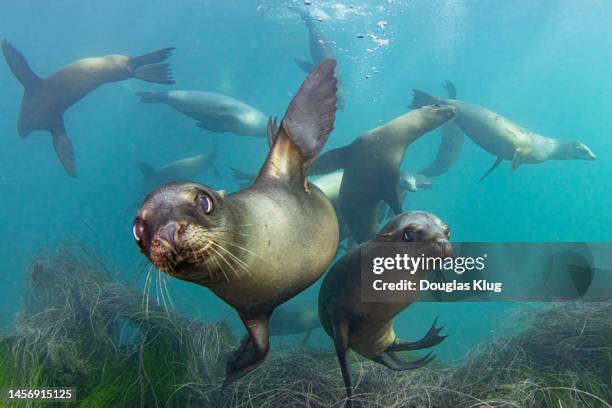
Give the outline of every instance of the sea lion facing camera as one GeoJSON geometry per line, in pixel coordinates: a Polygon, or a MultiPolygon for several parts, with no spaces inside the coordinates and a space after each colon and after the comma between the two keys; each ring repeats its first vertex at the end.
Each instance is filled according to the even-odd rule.
{"type": "Polygon", "coordinates": [[[21,137],[27,137],[32,131],[43,130],[51,132],[54,147],[57,155],[66,171],[72,177],[76,176],[73,146],[66,132],[63,117],[64,111],[98,87],[106,83],[115,82],[131,78],[137,78],[144,81],[165,84],[173,84],[169,64],[159,64],[170,56],[173,48],[167,48],[137,57],[117,55],[81,59],[64,67],[46,78],[41,78],[32,71],[23,55],[7,41],[2,40],[2,51],[11,70],[24,87],[24,91],[18,123],[18,132],[21,137]]]}
{"type": "Polygon", "coordinates": [[[311,168],[311,175],[327,173],[339,168],[344,169],[339,198],[341,217],[347,225],[353,239],[359,243],[372,239],[378,229],[377,217],[380,201],[386,202],[395,214],[401,213],[400,173],[400,164],[409,145],[418,138],[453,118],[455,111],[455,107],[437,105],[424,107],[404,114],[381,126],[366,132],[349,145],[326,152],[317,159],[311,168]]]}
{"type": "Polygon", "coordinates": [[[457,114],[454,122],[462,131],[483,149],[497,157],[493,165],[481,178],[479,182],[483,180],[504,160],[512,161],[512,169],[516,170],[522,163],[534,164],[553,159],[560,160],[595,160],[596,156],[585,144],[574,141],[556,139],[539,135],[516,124],[496,113],[479,106],[453,99],[443,99],[432,96],[419,90],[414,90],[412,105],[413,109],[430,104],[440,104],[452,106],[457,109],[457,114]]]}
{"type": "Polygon", "coordinates": [[[197,126],[203,129],[218,133],[232,133],[243,136],[266,137],[268,117],[255,108],[231,97],[216,93],[199,91],[171,91],[167,92],[141,92],[136,94],[146,103],[164,103],[178,111],[198,121],[197,126]]]}
{"type": "MultiPolygon", "coordinates": [[[[430,355],[413,362],[404,362],[395,355],[396,352],[422,349],[438,345],[447,336],[439,336],[440,329],[433,326],[422,339],[414,343],[406,342],[397,338],[393,328],[393,318],[417,300],[418,290],[402,292],[402,301],[384,302],[362,302],[361,280],[361,249],[367,244],[363,244],[348,253],[334,264],[323,280],[319,294],[319,316],[325,332],[333,339],[346,389],[348,399],[347,404],[351,407],[352,385],[350,362],[350,350],[352,349],[364,357],[395,370],[405,370],[418,368],[428,364],[434,357],[430,355]]],[[[375,241],[397,243],[408,242],[416,245],[407,246],[405,253],[410,256],[443,257],[452,256],[452,247],[448,241],[450,234],[448,226],[434,215],[426,212],[406,212],[392,218],[375,237],[375,241]]],[[[427,271],[419,269],[407,279],[417,282],[425,278],[427,271]]]]}
{"type": "Polygon", "coordinates": [[[249,333],[228,364],[226,383],[232,382],[259,366],[264,360],[269,348],[268,321],[274,309],[312,284],[324,273],[336,253],[338,241],[338,223],[332,206],[324,194],[306,179],[307,169],[326,142],[333,127],[336,109],[336,80],[334,76],[335,60],[323,61],[307,78],[290,104],[278,131],[273,145],[255,183],[248,188],[226,196],[207,187],[193,183],[176,183],[163,186],[149,195],[139,211],[134,223],[134,236],[141,250],[155,266],[172,276],[207,287],[237,311],[249,333]]]}

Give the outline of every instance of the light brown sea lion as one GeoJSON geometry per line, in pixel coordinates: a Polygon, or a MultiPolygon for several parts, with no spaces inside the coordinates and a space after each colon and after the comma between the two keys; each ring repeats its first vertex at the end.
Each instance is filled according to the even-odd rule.
{"type": "MultiPolygon", "coordinates": [[[[323,280],[319,294],[319,316],[325,332],[333,339],[347,393],[347,406],[352,406],[352,384],[350,358],[351,349],[365,357],[395,370],[405,370],[419,368],[429,363],[434,357],[430,354],[414,362],[404,362],[395,355],[396,352],[422,349],[438,345],[446,336],[439,335],[442,328],[436,328],[434,323],[428,333],[419,341],[412,343],[399,339],[393,329],[393,318],[416,300],[419,291],[404,291],[402,301],[386,302],[363,302],[361,286],[362,278],[361,250],[368,244],[363,244],[348,253],[334,264],[323,280]]],[[[452,255],[452,248],[448,241],[450,233],[447,225],[434,215],[426,212],[405,212],[391,219],[375,237],[376,242],[411,242],[417,245],[406,246],[406,253],[410,256],[448,257],[452,255]]],[[[426,271],[418,270],[407,278],[416,282],[425,278],[426,271]]]]}
{"type": "Polygon", "coordinates": [[[51,132],[55,151],[66,171],[72,177],[76,176],[73,147],[65,129],[63,115],[67,109],[99,86],[107,83],[120,81],[131,78],[136,78],[149,82],[168,84],[173,84],[169,64],[159,64],[170,56],[173,48],[167,48],[137,57],[117,55],[81,59],[64,67],[46,78],[41,78],[32,71],[23,55],[7,41],[2,40],[2,51],[11,70],[24,87],[24,91],[17,128],[20,137],[27,137],[32,131],[43,130],[51,132]]]}
{"type": "Polygon", "coordinates": [[[134,223],[133,232],[141,251],[156,266],[172,276],[207,287],[237,311],[249,333],[228,364],[226,383],[231,383],[263,363],[269,347],[268,320],[274,309],[312,284],[325,272],[336,252],[338,241],[338,224],[332,205],[320,189],[307,181],[306,174],[308,167],[324,145],[333,127],[336,109],[336,80],[334,76],[335,60],[326,60],[311,72],[294,97],[274,138],[274,143],[253,186],[226,196],[205,186],[193,183],[177,183],[166,185],[151,193],[140,209],[134,223]]]}
{"type": "Polygon", "coordinates": [[[358,243],[364,242],[372,238],[378,229],[377,217],[380,201],[386,202],[395,214],[401,213],[400,166],[408,146],[415,140],[453,118],[455,111],[454,107],[447,105],[432,105],[406,113],[381,126],[364,133],[349,145],[328,151],[316,160],[310,170],[312,175],[328,173],[341,167],[345,171],[340,189],[340,209],[342,219],[347,225],[354,240],[358,243]]]}
{"type": "Polygon", "coordinates": [[[458,100],[437,98],[419,90],[414,90],[412,105],[415,109],[425,105],[434,104],[441,104],[456,107],[457,114],[454,122],[462,131],[483,149],[497,157],[495,162],[479,181],[483,180],[504,160],[512,161],[512,169],[516,170],[523,163],[534,164],[553,159],[560,160],[595,160],[596,156],[585,144],[575,141],[556,139],[537,134],[516,124],[496,113],[482,107],[458,100]]]}

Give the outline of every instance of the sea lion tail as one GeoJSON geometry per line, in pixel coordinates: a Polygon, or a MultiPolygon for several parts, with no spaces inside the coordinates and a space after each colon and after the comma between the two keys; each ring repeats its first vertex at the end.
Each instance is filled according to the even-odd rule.
{"type": "Polygon", "coordinates": [[[63,122],[58,125],[54,126],[51,130],[52,139],[54,148],[59,159],[68,175],[72,177],[76,177],[76,169],[74,157],[74,151],[73,146],[66,132],[63,122]]]}
{"type": "Polygon", "coordinates": [[[136,95],[140,97],[140,101],[144,103],[159,103],[164,101],[166,94],[163,92],[137,92],[136,95]]]}
{"type": "Polygon", "coordinates": [[[424,106],[432,105],[440,102],[439,99],[420,90],[414,89],[413,92],[413,99],[411,104],[411,108],[416,109],[420,108],[424,106]]]}
{"type": "Polygon", "coordinates": [[[6,40],[2,40],[1,45],[2,51],[10,69],[15,76],[21,83],[26,90],[30,90],[39,86],[42,82],[41,78],[33,72],[24,56],[6,40]]]}
{"type": "Polygon", "coordinates": [[[172,76],[172,72],[169,64],[151,64],[141,66],[135,69],[134,73],[134,77],[144,81],[149,82],[169,85],[170,84],[174,84],[175,82],[172,76]]]}

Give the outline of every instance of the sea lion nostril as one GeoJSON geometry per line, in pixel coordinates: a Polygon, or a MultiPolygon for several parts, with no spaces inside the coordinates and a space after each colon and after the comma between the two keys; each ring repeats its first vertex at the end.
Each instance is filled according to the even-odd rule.
{"type": "Polygon", "coordinates": [[[166,225],[162,227],[158,230],[156,235],[158,241],[164,241],[171,245],[175,245],[175,239],[178,228],[177,224],[172,223],[166,225]]]}

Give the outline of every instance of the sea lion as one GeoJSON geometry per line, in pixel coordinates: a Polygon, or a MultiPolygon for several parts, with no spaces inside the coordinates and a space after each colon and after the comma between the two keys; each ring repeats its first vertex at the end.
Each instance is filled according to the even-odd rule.
{"type": "MultiPolygon", "coordinates": [[[[441,139],[436,157],[432,163],[417,173],[427,177],[437,177],[446,173],[456,161],[461,151],[464,140],[464,134],[453,121],[449,121],[440,127],[441,139]]],[[[446,81],[443,87],[447,92],[449,99],[456,99],[456,87],[452,82],[446,81]]]]}
{"type": "Polygon", "coordinates": [[[73,146],[66,132],[63,117],[64,111],[101,85],[131,78],[136,78],[144,81],[163,84],[174,84],[168,64],[159,64],[168,58],[174,48],[167,48],[137,57],[114,55],[81,59],[64,67],[46,78],[41,78],[31,70],[25,57],[7,41],[2,40],[2,50],[10,69],[23,86],[24,90],[17,127],[19,136],[23,138],[36,130],[45,130],[51,133],[55,151],[65,170],[72,177],[76,176],[73,146]]]}
{"type": "Polygon", "coordinates": [[[227,365],[226,385],[243,376],[261,364],[269,349],[268,320],[274,309],[315,282],[325,271],[335,255],[338,242],[338,224],[332,205],[320,189],[307,181],[306,173],[309,166],[325,144],[333,127],[336,109],[336,80],[333,75],[336,61],[328,60],[321,63],[306,79],[291,102],[276,134],[274,143],[254,185],[226,196],[205,186],[193,183],[176,183],[163,186],[151,193],[140,208],[133,227],[134,236],[141,251],[153,264],[169,275],[207,287],[237,311],[249,333],[227,365]]]}
{"type": "Polygon", "coordinates": [[[483,149],[497,157],[495,162],[479,181],[483,180],[504,160],[512,161],[512,169],[516,170],[523,163],[534,164],[553,159],[560,160],[595,160],[596,156],[585,144],[575,141],[555,139],[537,134],[516,124],[496,113],[482,107],[458,100],[437,98],[419,90],[414,90],[412,105],[414,109],[434,103],[452,106],[458,110],[454,123],[469,137],[483,149]]]}
{"type": "Polygon", "coordinates": [[[302,342],[303,347],[307,344],[313,330],[321,327],[317,310],[314,306],[314,304],[302,303],[297,304],[293,303],[289,303],[281,306],[276,309],[270,318],[269,329],[270,336],[278,336],[295,335],[305,333],[305,336],[302,342]]]}
{"type": "Polygon", "coordinates": [[[231,97],[216,93],[199,91],[171,91],[167,92],[140,92],[136,94],[141,97],[141,101],[145,103],[164,103],[178,111],[198,121],[197,126],[203,129],[218,133],[232,133],[243,136],[266,137],[268,117],[255,108],[231,97]]]}
{"type": "Polygon", "coordinates": [[[421,108],[402,115],[381,126],[364,133],[349,145],[326,152],[317,159],[309,171],[313,175],[327,173],[340,168],[344,169],[339,195],[339,206],[342,219],[347,225],[353,239],[359,244],[373,237],[378,229],[377,217],[380,201],[386,202],[395,214],[401,213],[400,174],[400,166],[407,148],[413,141],[454,117],[455,108],[448,105],[434,105],[421,108]]]}
{"type": "MultiPolygon", "coordinates": [[[[335,263],[323,279],[319,294],[319,316],[325,332],[333,339],[347,393],[347,405],[352,407],[352,384],[350,364],[350,350],[352,349],[364,357],[395,370],[405,370],[419,368],[429,363],[435,357],[430,354],[414,362],[405,362],[397,358],[394,352],[423,349],[437,345],[447,337],[438,335],[442,328],[435,328],[436,321],[422,340],[412,343],[398,339],[393,329],[393,318],[416,300],[419,291],[404,291],[402,301],[386,302],[363,302],[361,287],[361,252],[366,244],[362,244],[345,255],[335,263]]],[[[448,241],[450,234],[448,226],[434,215],[426,212],[406,212],[392,218],[375,237],[376,242],[405,242],[418,243],[406,247],[406,253],[410,256],[448,257],[452,255],[452,247],[448,241]]],[[[419,269],[412,275],[407,275],[406,279],[418,282],[426,277],[427,272],[419,269]]]]}
{"type": "MultiPolygon", "coordinates": [[[[307,74],[319,63],[327,59],[336,59],[333,49],[334,47],[332,43],[326,39],[316,25],[310,12],[305,10],[300,7],[293,7],[289,9],[300,16],[308,30],[309,36],[309,44],[311,59],[312,62],[305,61],[300,59],[295,59],[295,64],[307,74]]],[[[337,69],[335,74],[338,81],[338,89],[337,93],[338,103],[338,109],[344,111],[346,100],[346,94],[341,85],[342,81],[337,69]]]]}
{"type": "Polygon", "coordinates": [[[215,164],[217,157],[216,149],[214,146],[210,153],[206,155],[202,154],[178,160],[167,164],[157,169],[147,163],[141,161],[137,161],[137,165],[143,176],[142,184],[143,188],[147,193],[160,186],[172,182],[190,180],[195,178],[205,171],[212,170],[218,179],[222,178],[215,164]]]}

